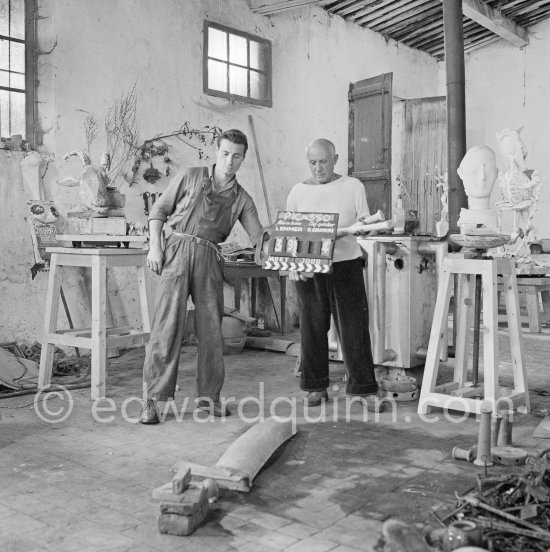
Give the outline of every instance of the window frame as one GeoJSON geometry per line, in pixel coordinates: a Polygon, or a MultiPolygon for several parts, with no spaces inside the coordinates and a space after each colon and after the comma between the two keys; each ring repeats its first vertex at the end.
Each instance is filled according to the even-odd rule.
{"type": "MultiPolygon", "coordinates": [[[[6,86],[0,86],[0,90],[24,93],[25,99],[25,139],[33,148],[37,145],[37,140],[35,123],[36,97],[36,84],[35,80],[36,68],[36,57],[34,52],[36,41],[36,0],[23,0],[25,34],[24,39],[1,35],[1,39],[22,44],[25,50],[24,55],[25,86],[24,90],[18,88],[6,86]]],[[[3,138],[9,138],[8,135],[3,138]]]]}
{"type": "Polygon", "coordinates": [[[203,33],[203,92],[208,95],[219,97],[246,103],[268,107],[272,107],[272,53],[271,42],[267,39],[223,25],[208,20],[204,20],[203,33]],[[209,88],[208,83],[208,63],[209,59],[217,60],[217,58],[210,58],[208,54],[209,38],[209,32],[210,27],[216,29],[230,34],[260,43],[266,49],[265,70],[260,70],[254,69],[249,65],[250,59],[247,66],[227,61],[229,65],[243,68],[247,70],[248,84],[247,88],[249,88],[250,79],[249,76],[251,70],[264,74],[266,78],[266,86],[267,98],[263,100],[209,88]]]}

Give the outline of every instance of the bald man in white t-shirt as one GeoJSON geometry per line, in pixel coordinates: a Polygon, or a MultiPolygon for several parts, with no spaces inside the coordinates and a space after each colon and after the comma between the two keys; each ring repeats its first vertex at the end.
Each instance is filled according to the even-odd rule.
{"type": "Polygon", "coordinates": [[[316,274],[308,277],[295,271],[290,272],[290,279],[296,282],[300,312],[301,351],[300,370],[300,388],[308,393],[305,398],[307,406],[318,406],[328,399],[329,375],[328,332],[332,313],[340,341],[347,373],[346,394],[363,397],[369,410],[380,411],[383,406],[378,399],[378,387],[375,377],[368,323],[368,308],[363,275],[364,259],[355,235],[362,225],[360,220],[370,214],[364,186],[358,179],[333,172],[338,158],[333,143],[325,139],[317,139],[309,145],[305,153],[312,177],[294,186],[287,199],[287,210],[297,212],[322,212],[339,214],[337,234],[333,258],[333,270],[331,274],[316,274]]]}

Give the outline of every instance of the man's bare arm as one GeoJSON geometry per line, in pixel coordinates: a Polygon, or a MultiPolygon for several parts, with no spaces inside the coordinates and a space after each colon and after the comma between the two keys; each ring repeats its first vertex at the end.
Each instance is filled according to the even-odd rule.
{"type": "Polygon", "coordinates": [[[164,252],[162,248],[161,237],[163,225],[163,221],[158,219],[153,219],[149,221],[150,247],[147,259],[147,266],[154,272],[159,275],[161,274],[164,260],[164,252]]]}

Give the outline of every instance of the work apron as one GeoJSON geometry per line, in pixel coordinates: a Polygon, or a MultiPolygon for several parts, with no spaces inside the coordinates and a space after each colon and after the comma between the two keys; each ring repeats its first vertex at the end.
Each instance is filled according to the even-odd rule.
{"type": "Polygon", "coordinates": [[[192,208],[191,214],[183,226],[176,227],[174,232],[167,237],[165,248],[165,259],[157,293],[158,298],[152,322],[151,334],[144,365],[144,379],[147,385],[147,398],[166,401],[174,396],[176,386],[181,345],[186,322],[188,296],[192,298],[195,307],[194,316],[194,330],[197,343],[196,397],[205,397],[217,401],[224,382],[223,341],[221,330],[223,311],[223,263],[216,244],[226,239],[232,228],[231,212],[236,196],[235,186],[219,194],[212,191],[212,183],[206,168],[202,187],[192,208]]]}

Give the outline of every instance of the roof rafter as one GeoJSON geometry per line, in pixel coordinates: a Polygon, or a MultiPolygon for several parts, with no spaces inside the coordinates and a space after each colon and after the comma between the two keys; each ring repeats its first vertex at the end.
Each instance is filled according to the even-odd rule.
{"type": "Polygon", "coordinates": [[[330,4],[333,0],[260,0],[260,2],[255,3],[250,7],[252,12],[262,15],[271,15],[294,9],[302,8],[314,5],[322,6],[330,4]]]}
{"type": "Polygon", "coordinates": [[[505,16],[498,12],[482,0],[462,0],[462,7],[464,16],[465,16],[493,32],[505,40],[518,47],[522,47],[528,45],[528,35],[526,30],[505,16]]]}

